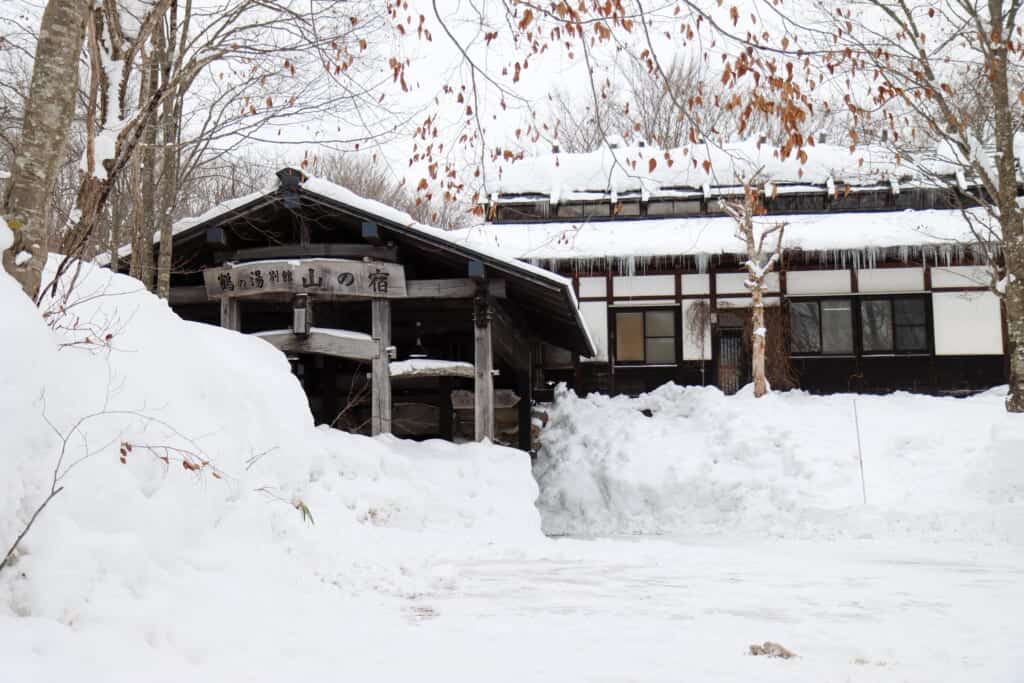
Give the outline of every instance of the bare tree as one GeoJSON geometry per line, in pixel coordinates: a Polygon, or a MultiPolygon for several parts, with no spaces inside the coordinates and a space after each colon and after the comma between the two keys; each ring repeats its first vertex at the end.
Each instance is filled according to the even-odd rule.
{"type": "Polygon", "coordinates": [[[744,243],[747,259],[744,264],[748,277],[744,284],[751,294],[752,346],[752,369],[755,397],[761,397],[769,391],[766,376],[766,341],[767,331],[764,308],[764,295],[768,288],[766,281],[768,275],[774,271],[781,258],[786,223],[773,223],[763,226],[754,220],[764,212],[760,197],[761,190],[754,185],[758,182],[758,173],[744,181],[744,193],[741,201],[721,201],[724,208],[734,221],[736,228],[736,237],[744,243]]]}
{"type": "MultiPolygon", "coordinates": [[[[1018,201],[1019,174],[1016,139],[1024,113],[1024,44],[1020,40],[1020,0],[946,0],[928,3],[881,0],[867,0],[856,13],[822,11],[817,29],[799,28],[801,46],[821,48],[811,67],[846,73],[845,103],[858,127],[884,130],[893,154],[937,185],[949,187],[951,196],[963,197],[962,215],[974,236],[971,250],[982,256],[992,271],[992,290],[1001,297],[1007,321],[1010,390],[1005,403],[1010,412],[1024,412],[1024,215],[1018,201]]],[[[859,143],[855,129],[850,131],[851,143],[859,143]]]]}
{"type": "Polygon", "coordinates": [[[89,5],[85,0],[49,0],[42,17],[29,94],[25,107],[18,147],[2,203],[2,214],[15,236],[13,246],[3,254],[3,266],[21,285],[26,294],[34,298],[38,295],[44,266],[48,255],[47,210],[74,113],[79,53],[82,48],[89,5]],[[69,76],[74,80],[69,88],[69,76]]]}

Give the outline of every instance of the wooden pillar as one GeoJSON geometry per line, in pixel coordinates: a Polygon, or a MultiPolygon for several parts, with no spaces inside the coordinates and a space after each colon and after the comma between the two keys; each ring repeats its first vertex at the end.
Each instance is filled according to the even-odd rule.
{"type": "Polygon", "coordinates": [[[528,452],[532,449],[532,387],[532,358],[529,358],[529,362],[526,370],[519,373],[518,388],[519,399],[518,408],[518,448],[528,452]]]}
{"type": "Polygon", "coordinates": [[[441,377],[439,380],[439,432],[441,437],[449,441],[454,441],[454,431],[453,406],[451,397],[452,387],[451,379],[447,377],[441,377]]]}
{"type": "Polygon", "coordinates": [[[392,433],[392,400],[388,348],[391,343],[391,312],[389,299],[372,299],[371,304],[371,323],[372,337],[378,342],[378,356],[372,360],[371,375],[372,390],[371,407],[371,432],[374,436],[383,433],[392,433]]]}
{"type": "Polygon", "coordinates": [[[241,331],[240,310],[240,303],[237,298],[229,297],[224,297],[220,299],[220,326],[230,330],[241,331]]]}
{"type": "Polygon", "coordinates": [[[494,441],[494,404],[492,331],[491,319],[492,315],[485,287],[474,299],[474,362],[474,410],[475,440],[480,441],[486,438],[494,441]]]}

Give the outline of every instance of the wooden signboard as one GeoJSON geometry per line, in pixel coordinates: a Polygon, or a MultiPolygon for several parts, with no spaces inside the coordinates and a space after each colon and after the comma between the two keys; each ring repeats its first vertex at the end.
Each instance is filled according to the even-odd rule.
{"type": "Polygon", "coordinates": [[[400,264],[372,261],[360,261],[341,259],[304,259],[300,260],[263,261],[240,264],[232,267],[212,268],[204,271],[204,282],[207,295],[212,299],[256,296],[264,294],[301,293],[369,298],[403,298],[407,296],[404,268],[400,264]]]}

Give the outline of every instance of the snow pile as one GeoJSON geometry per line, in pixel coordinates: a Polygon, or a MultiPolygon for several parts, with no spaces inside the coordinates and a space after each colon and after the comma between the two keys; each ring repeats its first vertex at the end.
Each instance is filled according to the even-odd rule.
{"type": "MultiPolygon", "coordinates": [[[[231,635],[238,620],[269,618],[261,610],[276,603],[276,614],[323,605],[370,592],[387,595],[412,594],[446,575],[435,558],[449,546],[472,550],[500,540],[530,542],[541,538],[535,485],[525,453],[492,445],[403,442],[390,437],[372,439],[314,427],[306,399],[283,354],[261,339],[182,320],[133,279],[84,266],[67,312],[51,315],[52,330],[10,277],[0,271],[0,309],[4,310],[0,375],[0,552],[4,552],[51,490],[56,466],[63,489],[40,515],[14,564],[0,573],[0,661],[18,650],[12,635],[30,627],[90,629],[94,637],[119,625],[153,647],[187,651],[199,661],[231,635]]],[[[352,624],[354,617],[345,613],[337,619],[352,624]]]]}
{"type": "Polygon", "coordinates": [[[730,397],[711,387],[681,387],[670,384],[637,398],[598,396],[579,397],[563,388],[558,392],[534,470],[542,492],[538,503],[546,532],[560,534],[679,533],[730,532],[827,537],[904,536],[1024,541],[1024,416],[1006,415],[999,390],[969,399],[940,398],[899,393],[886,396],[813,396],[799,391],[777,392],[756,400],[749,389],[730,397]],[[859,414],[867,505],[863,505],[853,401],[859,414]]]}

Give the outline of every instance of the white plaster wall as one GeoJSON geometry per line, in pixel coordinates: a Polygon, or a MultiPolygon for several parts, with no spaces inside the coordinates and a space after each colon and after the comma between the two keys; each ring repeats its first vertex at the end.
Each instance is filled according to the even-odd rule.
{"type": "MultiPolygon", "coordinates": [[[[749,276],[745,273],[717,273],[716,290],[716,295],[720,296],[724,294],[745,294],[749,292],[744,284],[749,276]]],[[[770,292],[779,292],[779,278],[778,273],[769,273],[766,278],[766,283],[770,292]]]]}
{"type": "Polygon", "coordinates": [[[710,274],[683,274],[681,277],[681,286],[683,294],[710,294],[710,274]]]}
{"type": "Polygon", "coordinates": [[[924,291],[924,272],[922,268],[882,268],[880,269],[862,269],[858,271],[858,287],[860,292],[869,293],[924,291]]]}
{"type": "Polygon", "coordinates": [[[932,297],[936,355],[1003,355],[1001,312],[998,298],[990,292],[934,293],[932,297]]]}
{"type": "Polygon", "coordinates": [[[615,298],[667,295],[675,295],[675,275],[639,275],[637,276],[617,276],[613,278],[613,293],[615,298]]]}
{"type": "Polygon", "coordinates": [[[607,288],[607,281],[605,277],[579,277],[579,297],[602,297],[606,296],[607,288]]]}
{"type": "Polygon", "coordinates": [[[954,266],[950,267],[932,267],[931,272],[931,287],[982,287],[989,286],[991,279],[988,268],[982,266],[954,266]]]}
{"type": "Polygon", "coordinates": [[[850,284],[850,270],[814,270],[810,271],[787,271],[787,294],[791,295],[847,293],[851,291],[850,284]]]}
{"type": "Polygon", "coordinates": [[[684,360],[712,360],[711,329],[709,320],[705,326],[703,333],[703,347],[701,343],[701,335],[694,335],[690,330],[689,324],[690,308],[699,302],[709,303],[709,300],[690,299],[683,302],[681,320],[683,345],[682,350],[684,360]]]}
{"type": "Polygon", "coordinates": [[[581,360],[601,361],[605,363],[608,359],[608,337],[607,304],[603,302],[580,302],[580,311],[583,318],[586,323],[597,350],[597,355],[589,360],[584,358],[581,360]]]}

